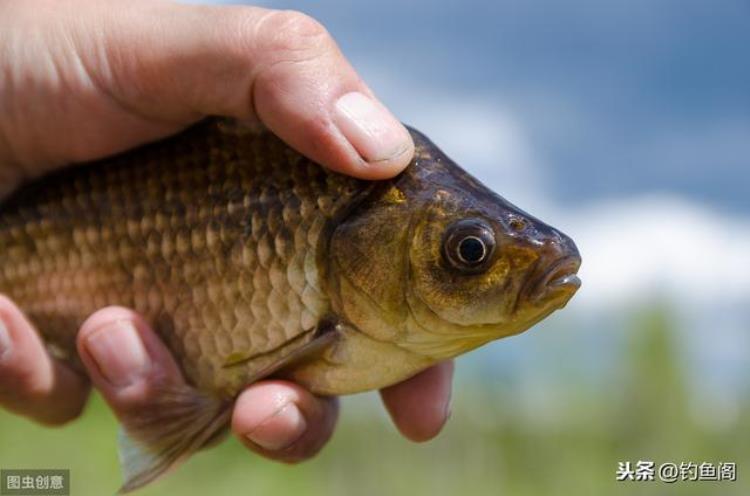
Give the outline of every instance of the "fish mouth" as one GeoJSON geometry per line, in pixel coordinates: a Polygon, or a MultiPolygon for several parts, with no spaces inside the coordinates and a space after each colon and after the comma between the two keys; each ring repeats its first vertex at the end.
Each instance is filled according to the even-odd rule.
{"type": "Polygon", "coordinates": [[[563,306],[581,286],[581,281],[577,274],[581,261],[580,257],[576,256],[567,256],[557,260],[546,270],[538,278],[533,284],[529,295],[532,302],[536,303],[560,300],[560,306],[563,306]]]}

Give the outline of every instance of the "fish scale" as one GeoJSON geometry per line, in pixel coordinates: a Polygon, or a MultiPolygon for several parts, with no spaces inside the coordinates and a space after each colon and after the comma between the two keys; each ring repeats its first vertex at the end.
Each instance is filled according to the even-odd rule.
{"type": "Polygon", "coordinates": [[[52,354],[81,369],[75,335],[86,317],[106,305],[130,306],[147,319],[178,362],[186,380],[162,377],[151,381],[149,400],[124,418],[119,444],[125,492],[148,484],[218,436],[230,421],[234,398],[248,384],[270,376],[292,380],[320,395],[346,394],[393,385],[430,366],[498,338],[520,333],[567,303],[580,284],[576,274],[581,259],[572,240],[504,200],[461,169],[420,133],[410,128],[416,152],[408,167],[395,178],[378,182],[361,181],[326,170],[294,151],[269,132],[228,120],[207,119],[175,136],[98,162],[61,171],[22,188],[0,205],[0,291],[10,296],[39,329],[52,354]]]}
{"type": "Polygon", "coordinates": [[[100,307],[113,304],[131,307],[149,319],[172,350],[192,384],[232,397],[263,363],[249,362],[241,367],[224,368],[229,355],[259,355],[275,349],[313,328],[330,309],[329,299],[323,294],[320,270],[316,263],[326,222],[357,192],[357,181],[339,176],[331,180],[320,167],[305,161],[277,140],[249,134],[228,124],[209,122],[157,147],[144,146],[127,162],[117,159],[103,167],[68,171],[6,201],[0,216],[0,250],[5,258],[0,280],[0,291],[11,296],[38,326],[44,338],[75,361],[75,334],[85,318],[100,307]],[[66,182],[60,176],[74,177],[66,182]]]}

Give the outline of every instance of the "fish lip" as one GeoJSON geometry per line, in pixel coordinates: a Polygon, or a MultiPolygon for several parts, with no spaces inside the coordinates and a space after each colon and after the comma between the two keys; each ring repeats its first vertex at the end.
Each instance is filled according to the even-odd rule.
{"type": "Polygon", "coordinates": [[[549,295],[555,293],[567,295],[569,297],[578,290],[581,285],[581,281],[577,274],[581,261],[580,257],[572,255],[562,257],[553,263],[539,278],[531,287],[530,298],[533,302],[537,303],[549,295]]]}
{"type": "Polygon", "coordinates": [[[577,274],[567,274],[560,277],[551,280],[548,284],[548,288],[557,288],[564,287],[568,286],[577,289],[581,286],[581,281],[577,274]]]}

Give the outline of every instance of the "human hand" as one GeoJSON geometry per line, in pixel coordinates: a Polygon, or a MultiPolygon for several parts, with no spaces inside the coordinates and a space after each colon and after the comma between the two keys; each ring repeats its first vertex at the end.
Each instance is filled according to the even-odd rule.
{"type": "MultiPolygon", "coordinates": [[[[29,0],[22,2],[0,1],[0,194],[7,193],[24,181],[64,165],[103,157],[171,134],[210,114],[259,120],[298,151],[329,168],[358,177],[373,179],[392,177],[405,167],[413,155],[413,144],[406,130],[376,99],[342,55],[325,28],[303,14],[248,7],[217,7],[174,4],[158,0],[115,1],[29,0]]],[[[126,308],[111,307],[98,311],[83,324],[78,336],[79,349],[91,380],[121,419],[151,404],[155,380],[184,380],[168,351],[143,319],[126,308]]],[[[0,296],[0,406],[47,424],[60,424],[77,417],[89,392],[89,381],[49,355],[31,324],[11,301],[0,296]]],[[[246,389],[237,400],[232,423],[233,432],[252,450],[279,461],[298,461],[314,455],[331,436],[338,410],[336,399],[317,397],[293,383],[265,380],[246,389]]],[[[399,430],[411,440],[426,440],[437,434],[448,416],[452,363],[443,363],[380,393],[399,430]]]]}

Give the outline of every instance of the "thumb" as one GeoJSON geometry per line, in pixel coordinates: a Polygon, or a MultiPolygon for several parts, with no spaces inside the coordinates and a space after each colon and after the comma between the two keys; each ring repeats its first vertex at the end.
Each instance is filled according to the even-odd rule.
{"type": "Polygon", "coordinates": [[[209,115],[223,115],[246,119],[257,118],[299,152],[332,169],[363,178],[375,179],[393,176],[407,165],[413,154],[413,143],[408,132],[378,100],[353,69],[325,28],[313,19],[301,13],[240,6],[198,6],[158,2],[134,3],[114,3],[117,11],[105,14],[111,29],[100,29],[108,67],[108,72],[90,71],[94,77],[104,78],[100,85],[107,87],[123,106],[159,121],[185,122],[209,115]]]}

